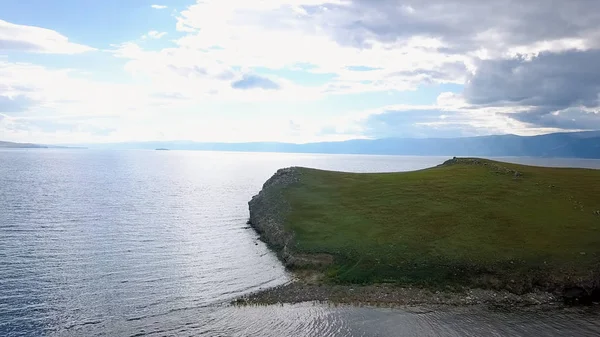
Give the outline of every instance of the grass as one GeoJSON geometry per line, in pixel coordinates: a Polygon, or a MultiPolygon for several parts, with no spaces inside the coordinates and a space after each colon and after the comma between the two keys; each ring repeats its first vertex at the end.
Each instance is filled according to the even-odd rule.
{"type": "Polygon", "coordinates": [[[528,290],[532,287],[550,287],[577,281],[596,281],[600,258],[600,216],[594,213],[600,209],[600,170],[531,167],[485,160],[461,159],[454,163],[414,172],[365,174],[333,172],[301,168],[301,181],[285,190],[285,197],[292,207],[286,218],[285,229],[295,232],[295,246],[291,248],[298,253],[324,253],[333,255],[335,262],[325,270],[329,282],[344,283],[387,283],[440,285],[474,283],[488,287],[513,288],[517,290],[528,290]],[[511,170],[519,171],[521,176],[516,177],[511,170]]]}

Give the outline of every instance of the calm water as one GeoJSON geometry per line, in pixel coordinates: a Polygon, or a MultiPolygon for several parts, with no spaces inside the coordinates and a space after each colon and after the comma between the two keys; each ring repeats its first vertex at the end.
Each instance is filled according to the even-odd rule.
{"type": "MultiPolygon", "coordinates": [[[[161,151],[13,150],[0,150],[0,336],[316,336],[587,336],[600,334],[600,314],[594,309],[574,309],[555,311],[500,312],[482,308],[460,308],[421,313],[405,310],[343,307],[309,304],[238,308],[226,304],[239,295],[287,282],[288,276],[274,256],[245,224],[248,217],[247,202],[278,168],[295,165],[337,170],[362,172],[414,170],[440,164],[448,157],[414,157],[225,153],[161,151]]],[[[504,159],[530,164],[600,168],[600,161],[513,158],[504,159]]]]}

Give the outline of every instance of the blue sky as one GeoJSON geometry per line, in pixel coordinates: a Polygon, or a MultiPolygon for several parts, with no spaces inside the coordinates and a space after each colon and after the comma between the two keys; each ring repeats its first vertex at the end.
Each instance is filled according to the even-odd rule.
{"type": "Polygon", "coordinates": [[[599,97],[600,91],[600,31],[595,23],[600,19],[600,4],[584,0],[558,2],[551,6],[541,0],[528,1],[504,0],[486,4],[465,0],[427,0],[416,2],[393,0],[266,0],[248,1],[226,0],[128,0],[86,1],[72,0],[3,0],[0,16],[0,140],[52,143],[104,142],[153,140],[238,141],[272,141],[301,142],[390,137],[451,137],[509,133],[527,135],[561,131],[600,129],[599,97]]]}

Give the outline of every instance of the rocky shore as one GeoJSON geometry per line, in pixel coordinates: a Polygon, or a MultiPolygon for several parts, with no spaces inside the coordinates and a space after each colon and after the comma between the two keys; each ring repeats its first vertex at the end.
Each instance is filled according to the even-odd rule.
{"type": "Polygon", "coordinates": [[[522,306],[541,305],[551,305],[561,303],[559,298],[552,294],[545,292],[534,292],[522,295],[518,295],[505,291],[500,291],[476,289],[466,289],[462,291],[447,291],[408,287],[399,287],[391,285],[345,285],[313,284],[300,281],[296,281],[277,287],[254,293],[236,300],[233,304],[244,305],[253,305],[258,304],[267,305],[284,303],[291,304],[306,302],[327,302],[337,304],[348,304],[382,306],[449,305],[453,306],[472,305],[522,306]]]}

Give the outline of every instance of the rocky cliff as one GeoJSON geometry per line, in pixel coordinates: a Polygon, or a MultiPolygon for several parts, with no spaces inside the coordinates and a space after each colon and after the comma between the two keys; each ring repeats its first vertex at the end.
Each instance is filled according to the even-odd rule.
{"type": "Polygon", "coordinates": [[[278,170],[271,178],[264,183],[262,190],[249,201],[250,218],[248,223],[259,233],[261,238],[269,247],[275,251],[280,259],[286,267],[291,268],[316,267],[328,265],[333,262],[333,257],[328,254],[300,254],[294,251],[295,242],[293,232],[286,230],[285,225],[287,218],[291,211],[290,206],[286,199],[285,194],[286,189],[301,183],[302,169],[298,167],[291,167],[278,170]]]}
{"type": "Polygon", "coordinates": [[[249,201],[250,218],[249,223],[260,235],[262,240],[268,244],[272,249],[276,251],[280,259],[288,266],[292,263],[293,259],[289,251],[289,246],[293,244],[293,233],[285,231],[284,224],[285,219],[290,210],[290,206],[285,199],[284,194],[285,188],[300,181],[300,173],[299,169],[295,167],[279,169],[271,178],[264,183],[262,190],[249,201]]]}

